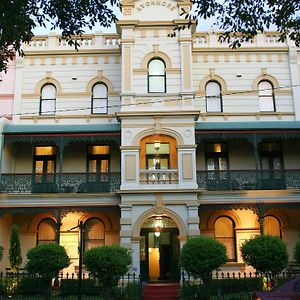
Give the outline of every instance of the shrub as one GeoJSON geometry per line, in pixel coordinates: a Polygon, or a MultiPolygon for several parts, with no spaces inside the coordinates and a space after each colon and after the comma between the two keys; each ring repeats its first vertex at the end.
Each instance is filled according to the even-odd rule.
{"type": "MultiPolygon", "coordinates": [[[[218,292],[220,292],[222,296],[229,295],[232,300],[234,296],[238,297],[241,296],[241,300],[243,296],[247,296],[254,291],[261,290],[262,288],[262,280],[259,276],[255,278],[248,278],[226,279],[214,279],[210,281],[209,286],[209,290],[211,291],[210,295],[214,298],[218,298],[218,292]]],[[[181,298],[185,300],[194,299],[206,299],[206,295],[207,287],[203,284],[197,284],[187,283],[183,285],[183,286],[180,292],[181,298]]]]}
{"type": "Polygon", "coordinates": [[[300,241],[299,239],[296,243],[294,254],[294,257],[297,263],[300,264],[300,241]]]}
{"type": "Polygon", "coordinates": [[[125,275],[128,271],[131,263],[131,257],[130,250],[116,245],[111,246],[96,247],[91,249],[85,252],[83,259],[84,264],[87,268],[99,281],[100,286],[104,287],[116,286],[121,276],[125,275]]]}
{"type": "Polygon", "coordinates": [[[3,257],[3,253],[4,249],[1,245],[0,248],[0,261],[1,261],[3,257]]]}
{"type": "Polygon", "coordinates": [[[241,247],[241,252],[245,263],[254,267],[256,271],[262,274],[267,274],[272,279],[277,275],[285,268],[287,267],[288,261],[288,254],[287,250],[286,245],[279,237],[275,237],[268,235],[261,236],[257,236],[251,239],[244,242],[241,247]]]}
{"type": "Polygon", "coordinates": [[[219,267],[227,261],[226,250],[225,246],[216,240],[212,238],[206,237],[196,237],[188,240],[182,248],[180,256],[180,264],[182,268],[195,278],[200,278],[207,285],[211,278],[211,272],[219,267]]]}
{"type": "Polygon", "coordinates": [[[28,260],[26,266],[27,271],[31,274],[37,274],[41,276],[45,280],[48,282],[57,275],[60,270],[69,266],[70,260],[66,252],[65,248],[57,244],[52,243],[50,244],[42,244],[38,245],[34,248],[30,249],[27,254],[27,258],[28,260]]]}
{"type": "Polygon", "coordinates": [[[18,271],[20,268],[22,263],[21,248],[19,234],[18,230],[18,226],[14,224],[12,227],[11,233],[10,236],[10,240],[9,259],[10,265],[12,272],[18,272],[18,271]]]}
{"type": "Polygon", "coordinates": [[[46,292],[49,287],[43,278],[40,278],[36,276],[23,276],[18,284],[17,293],[23,295],[41,295],[45,294],[45,290],[46,292]]]}

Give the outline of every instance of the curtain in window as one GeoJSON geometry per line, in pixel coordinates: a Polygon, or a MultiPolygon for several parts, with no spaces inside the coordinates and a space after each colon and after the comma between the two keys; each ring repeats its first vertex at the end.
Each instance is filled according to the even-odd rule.
{"type": "Polygon", "coordinates": [[[52,84],[47,84],[43,86],[41,91],[40,108],[40,112],[41,116],[43,114],[51,115],[55,114],[56,106],[56,87],[52,84]]]}
{"type": "Polygon", "coordinates": [[[274,106],[274,102],[273,85],[268,81],[260,81],[258,85],[259,103],[260,111],[273,111],[275,110],[274,106]]]}
{"type": "Polygon", "coordinates": [[[263,226],[264,234],[266,235],[270,235],[274,236],[281,237],[281,228],[279,220],[273,216],[265,216],[263,222],[263,226]]]}
{"type": "Polygon", "coordinates": [[[92,114],[106,114],[108,109],[107,105],[108,105],[107,91],[107,87],[105,84],[101,83],[98,83],[94,85],[92,91],[92,114]]]}
{"type": "Polygon", "coordinates": [[[226,217],[221,217],[216,220],[215,225],[215,239],[216,239],[223,244],[226,248],[228,259],[232,261],[236,260],[235,239],[234,223],[233,222],[230,218],[226,217]]]}
{"type": "Polygon", "coordinates": [[[211,81],[206,84],[206,108],[207,112],[222,112],[222,104],[221,91],[221,87],[218,82],[212,81],[211,81]]]}
{"type": "Polygon", "coordinates": [[[85,239],[85,250],[87,250],[95,247],[104,246],[105,242],[105,234],[104,225],[102,221],[98,219],[91,219],[86,222],[85,228],[86,226],[85,239]]]}
{"type": "Polygon", "coordinates": [[[148,92],[158,92],[156,93],[162,92],[166,92],[166,80],[165,69],[165,65],[163,61],[159,59],[154,59],[149,62],[148,69],[148,92]]]}
{"type": "Polygon", "coordinates": [[[37,244],[48,243],[54,243],[56,238],[56,226],[55,221],[54,221],[51,219],[44,219],[46,220],[42,220],[38,226],[37,243],[37,244]]]}

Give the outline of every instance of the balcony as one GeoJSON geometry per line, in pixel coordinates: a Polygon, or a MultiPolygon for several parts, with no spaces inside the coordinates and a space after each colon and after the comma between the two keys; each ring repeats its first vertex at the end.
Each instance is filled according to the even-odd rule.
{"type": "Polygon", "coordinates": [[[197,173],[197,181],[199,189],[211,191],[232,190],[287,190],[300,189],[300,170],[275,170],[277,171],[246,170],[211,171],[199,170],[197,173]]]}
{"type": "Polygon", "coordinates": [[[158,169],[156,170],[140,170],[140,183],[143,184],[177,184],[178,182],[178,170],[172,170],[168,169],[164,170],[162,169],[158,169]]]}
{"type": "Polygon", "coordinates": [[[116,172],[112,173],[103,174],[69,173],[63,173],[60,175],[49,174],[45,175],[23,174],[1,174],[0,183],[0,192],[5,193],[103,193],[114,192],[120,188],[120,180],[121,182],[120,172],[116,172]]]}

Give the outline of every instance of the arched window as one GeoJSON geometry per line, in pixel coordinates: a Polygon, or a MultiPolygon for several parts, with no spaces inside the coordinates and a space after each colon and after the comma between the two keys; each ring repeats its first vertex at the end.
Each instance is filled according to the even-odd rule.
{"type": "Polygon", "coordinates": [[[105,230],[103,222],[100,219],[96,218],[90,218],[85,224],[85,251],[95,247],[104,246],[105,244],[105,230]]]}
{"type": "Polygon", "coordinates": [[[108,91],[107,86],[103,83],[96,83],[92,88],[92,94],[91,109],[91,113],[94,114],[106,114],[108,111],[108,91]]]}
{"type": "Polygon", "coordinates": [[[223,111],[222,100],[221,90],[221,86],[218,82],[214,81],[209,81],[206,85],[206,111],[209,112],[221,112],[223,111]]]}
{"type": "Polygon", "coordinates": [[[56,87],[52,84],[46,84],[42,87],[41,91],[40,100],[40,115],[54,115],[56,110],[56,87]]]}
{"type": "Polygon", "coordinates": [[[281,238],[282,234],[281,233],[281,225],[279,220],[275,217],[271,215],[268,215],[264,217],[263,222],[263,230],[265,235],[267,235],[276,236],[281,238]]]}
{"type": "Polygon", "coordinates": [[[216,241],[217,240],[221,243],[226,247],[227,255],[229,261],[236,261],[236,246],[235,229],[235,225],[233,221],[229,217],[221,216],[215,222],[215,226],[214,231],[216,241]]]}
{"type": "Polygon", "coordinates": [[[151,93],[165,93],[166,91],[166,78],[165,67],[165,63],[160,59],[155,58],[150,61],[148,65],[148,92],[151,93]]]}
{"type": "Polygon", "coordinates": [[[274,90],[272,83],[266,80],[263,80],[258,83],[258,91],[259,103],[260,111],[275,111],[275,107],[274,90]]]}
{"type": "Polygon", "coordinates": [[[47,219],[43,219],[39,224],[37,228],[37,244],[51,243],[55,243],[56,239],[56,223],[53,219],[49,218],[45,218],[47,219]]]}

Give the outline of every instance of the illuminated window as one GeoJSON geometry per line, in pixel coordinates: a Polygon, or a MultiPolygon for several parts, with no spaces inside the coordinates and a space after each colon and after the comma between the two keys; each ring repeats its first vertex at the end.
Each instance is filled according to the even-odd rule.
{"type": "Polygon", "coordinates": [[[97,83],[93,86],[92,90],[92,94],[91,113],[94,114],[106,114],[108,111],[108,103],[107,86],[103,83],[97,83]]]}
{"type": "Polygon", "coordinates": [[[102,221],[96,218],[93,218],[88,220],[85,224],[85,251],[95,247],[105,246],[105,230],[104,225],[102,221]]]}
{"type": "Polygon", "coordinates": [[[235,229],[235,225],[233,221],[228,217],[223,216],[218,218],[215,222],[215,226],[214,231],[216,241],[217,240],[221,243],[226,247],[227,255],[229,261],[236,261],[236,246],[235,229]]]}
{"type": "Polygon", "coordinates": [[[40,101],[40,115],[54,115],[56,110],[56,87],[52,84],[47,84],[43,86],[41,90],[40,101]]]}
{"type": "Polygon", "coordinates": [[[43,220],[39,223],[37,230],[37,244],[54,243],[55,243],[56,239],[56,222],[52,219],[48,218],[43,220]]]}
{"type": "Polygon", "coordinates": [[[260,81],[258,85],[258,91],[259,103],[260,111],[275,111],[275,106],[274,91],[273,86],[269,81],[263,80],[264,81],[260,81]]]}
{"type": "Polygon", "coordinates": [[[169,169],[170,151],[170,147],[169,143],[160,143],[160,145],[159,149],[156,149],[154,143],[147,143],[146,146],[146,168],[151,170],[160,169],[169,169]]]}
{"type": "Polygon", "coordinates": [[[215,81],[209,81],[206,85],[206,111],[209,112],[221,112],[223,111],[222,102],[221,87],[219,83],[215,81]]]}
{"type": "Polygon", "coordinates": [[[269,215],[267,216],[265,216],[263,220],[263,230],[265,235],[269,235],[274,236],[281,237],[281,225],[279,221],[276,217],[269,215]]]}
{"type": "Polygon", "coordinates": [[[148,67],[148,92],[151,93],[165,93],[166,91],[166,82],[165,63],[160,59],[153,59],[149,62],[148,67]]]}

